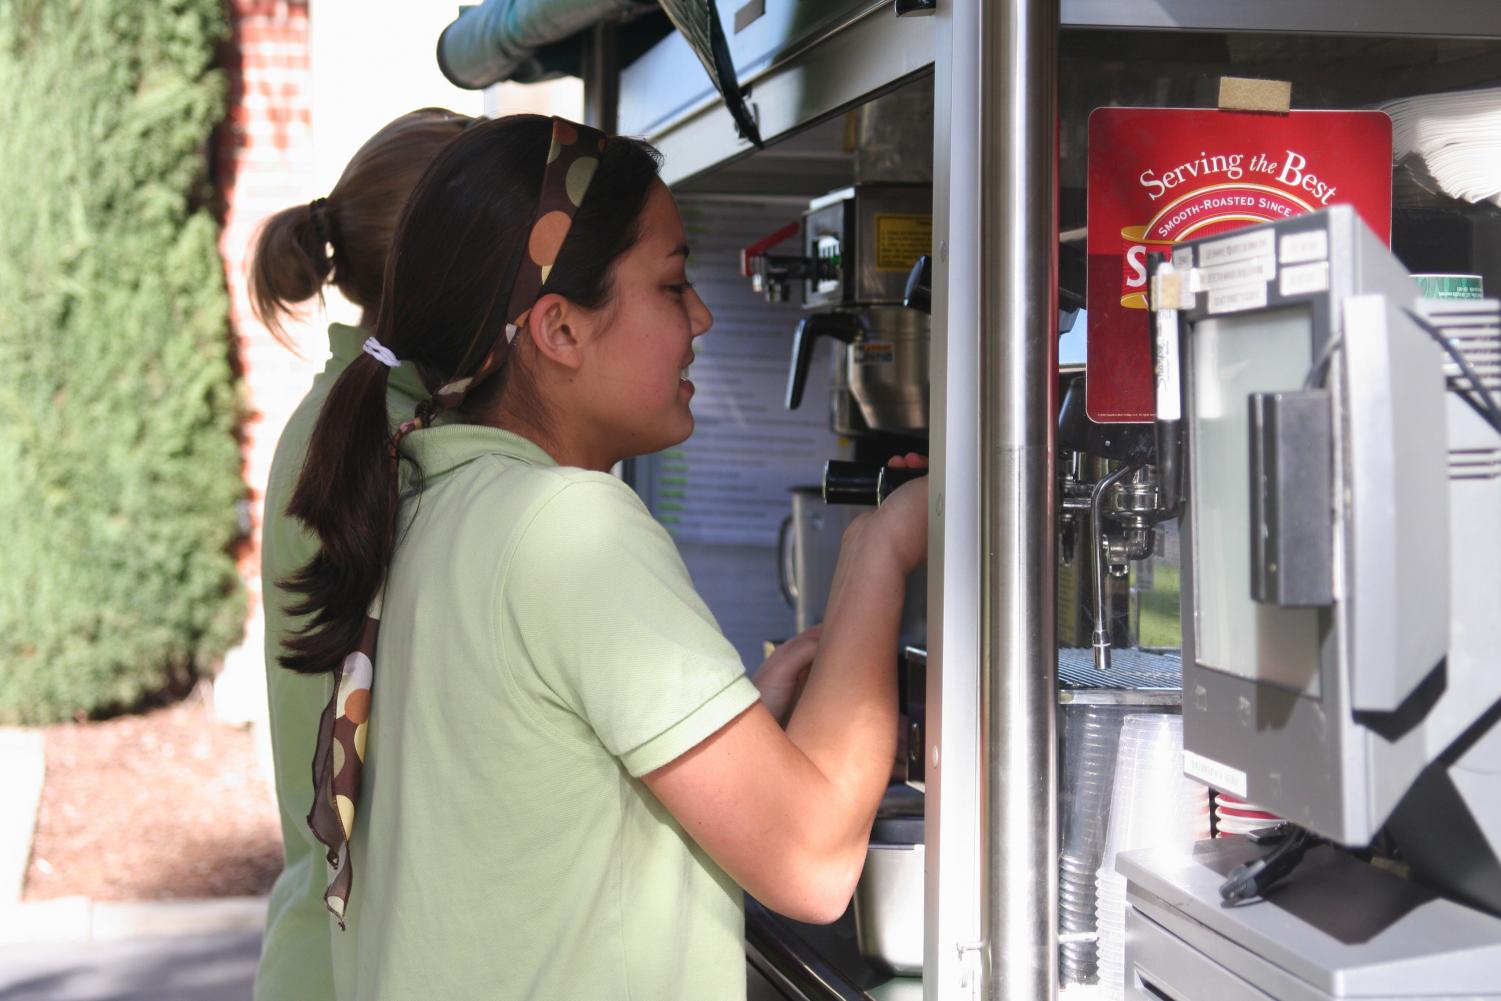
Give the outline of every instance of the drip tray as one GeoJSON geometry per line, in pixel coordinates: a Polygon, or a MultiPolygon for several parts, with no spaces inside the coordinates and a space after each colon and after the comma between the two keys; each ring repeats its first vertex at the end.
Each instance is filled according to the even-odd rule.
{"type": "Polygon", "coordinates": [[[1177,650],[1154,651],[1134,648],[1117,648],[1112,651],[1111,668],[1106,670],[1095,669],[1091,648],[1068,647],[1058,651],[1058,698],[1060,703],[1099,704],[1181,705],[1182,675],[1181,653],[1177,650]]]}

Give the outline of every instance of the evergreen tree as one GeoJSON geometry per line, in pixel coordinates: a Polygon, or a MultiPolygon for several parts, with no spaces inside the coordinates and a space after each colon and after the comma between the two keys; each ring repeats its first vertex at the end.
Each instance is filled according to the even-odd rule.
{"type": "Polygon", "coordinates": [[[220,0],[0,0],[0,721],[39,722],[130,706],[155,693],[183,684],[236,640],[243,625],[243,601],[230,549],[238,534],[236,503],[243,494],[236,433],[238,407],[207,157],[212,130],[223,114],[226,86],[213,54],[229,30],[220,0]]]}

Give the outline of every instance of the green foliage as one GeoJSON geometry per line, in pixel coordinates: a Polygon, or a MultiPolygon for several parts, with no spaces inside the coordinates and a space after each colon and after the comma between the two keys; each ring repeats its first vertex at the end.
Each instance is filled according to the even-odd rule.
{"type": "Polygon", "coordinates": [[[194,669],[221,655],[243,628],[243,601],[229,549],[236,537],[239,476],[236,385],[229,363],[228,307],[206,174],[210,134],[223,113],[226,83],[212,65],[215,47],[228,33],[221,0],[0,0],[0,721],[38,722],[122,707],[191,679],[194,669]]]}
{"type": "Polygon", "coordinates": [[[1144,648],[1176,649],[1182,646],[1180,619],[1180,572],[1177,566],[1159,564],[1154,569],[1153,588],[1139,592],[1140,613],[1137,644],[1144,648]]]}

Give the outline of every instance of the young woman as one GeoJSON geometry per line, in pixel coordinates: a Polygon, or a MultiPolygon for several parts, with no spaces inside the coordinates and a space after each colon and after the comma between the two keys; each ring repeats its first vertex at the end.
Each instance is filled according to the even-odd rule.
{"type": "Polygon", "coordinates": [[[394,242],[376,333],[328,395],[290,509],[319,535],[321,551],[290,583],[312,625],[285,646],[285,666],[339,679],[321,724],[312,825],[335,867],[327,899],[346,931],[334,934],[335,979],[340,999],[735,999],[745,993],[741,888],[796,919],[833,921],[849,901],[895,750],[894,657],[904,580],[926,553],[925,481],[909,484],[848,530],[820,637],[801,636],[758,670],[759,692],[695,590],[671,540],[629,488],[607,472],[616,461],[680,443],[692,430],[692,344],[713,321],[688,279],[685,229],[649,146],[558,120],[517,116],[475,126],[444,150],[410,199],[394,242]],[[415,364],[431,394],[396,436],[388,435],[384,397],[394,363],[415,364]],[[411,465],[398,498],[395,456],[411,465]]]}
{"type": "MultiPolygon", "coordinates": [[[[475,119],[431,107],[409,113],[387,124],[359,149],[328,196],[272,215],[258,232],[249,285],[254,312],[284,344],[283,320],[331,284],[363,312],[360,328],[335,323],[328,331],[330,360],[288,422],[276,449],[265,496],[262,547],[268,689],[275,778],[284,840],[284,869],[271,892],[263,951],[255,988],[256,1001],[334,1001],[329,923],[323,892],[328,880],[322,850],[305,822],[313,794],[310,767],[319,716],[331,690],[327,676],[301,676],[280,668],[276,658],[297,624],[285,609],[289,599],[278,583],[309,561],[317,550],[317,539],[285,514],[318,412],[336,378],[360,352],[379,301],[386,260],[401,207],[437,153],[475,119]]],[[[395,428],[427,394],[416,372],[405,365],[387,379],[385,403],[395,428]]]]}

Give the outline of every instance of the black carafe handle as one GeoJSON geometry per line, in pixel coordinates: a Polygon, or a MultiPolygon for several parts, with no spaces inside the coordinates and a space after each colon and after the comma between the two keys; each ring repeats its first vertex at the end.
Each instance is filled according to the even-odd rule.
{"type": "Polygon", "coordinates": [[[823,481],[823,495],[826,503],[874,506],[880,503],[902,484],[928,474],[928,469],[898,468],[871,463],[836,460],[830,460],[826,463],[823,481]]]}
{"type": "Polygon", "coordinates": [[[823,481],[823,499],[830,504],[849,504],[873,506],[877,503],[877,493],[882,466],[875,463],[829,460],[825,466],[823,481]]]}
{"type": "Polygon", "coordinates": [[[931,314],[931,297],[932,267],[931,256],[921,255],[910,270],[905,286],[903,297],[903,304],[924,314],[931,314]]]}
{"type": "Polygon", "coordinates": [[[785,401],[786,409],[793,410],[800,406],[817,339],[821,336],[830,337],[845,344],[853,343],[862,332],[863,328],[858,318],[848,313],[833,312],[809,315],[802,320],[795,331],[785,401]]]}

